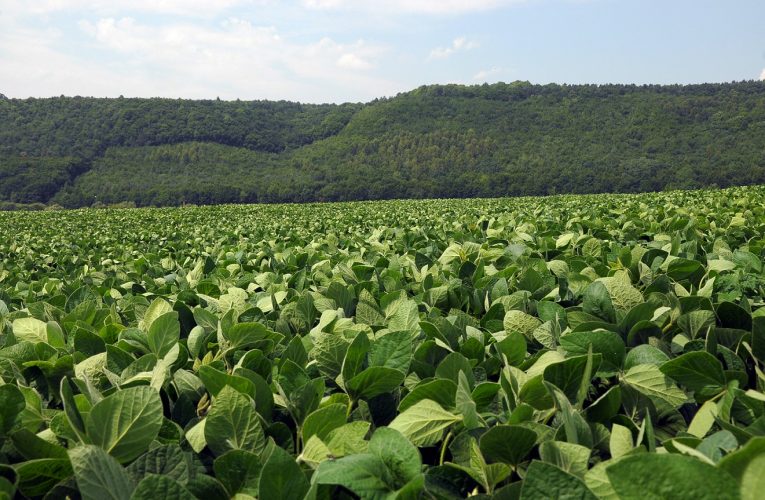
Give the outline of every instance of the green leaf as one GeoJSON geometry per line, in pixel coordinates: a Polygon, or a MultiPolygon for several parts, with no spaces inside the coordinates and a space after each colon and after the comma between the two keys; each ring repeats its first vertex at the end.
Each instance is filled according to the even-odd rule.
{"type": "MultiPolygon", "coordinates": [[[[577,395],[583,383],[589,385],[590,380],[584,380],[585,372],[585,368],[588,363],[588,356],[578,356],[569,358],[561,362],[551,364],[544,369],[544,380],[558,387],[566,396],[571,402],[577,402],[577,395]]],[[[601,355],[592,355],[592,365],[594,369],[590,370],[590,374],[595,372],[601,361],[601,355]]]]}
{"type": "Polygon", "coordinates": [[[241,492],[256,497],[258,493],[258,485],[263,467],[259,456],[249,451],[243,450],[231,450],[215,460],[213,467],[216,478],[221,482],[231,496],[241,492]]]}
{"type": "Polygon", "coordinates": [[[756,500],[760,498],[765,487],[765,437],[759,436],[751,439],[740,449],[723,457],[718,464],[718,468],[726,472],[739,482],[742,500],[756,500]]]}
{"type": "Polygon", "coordinates": [[[0,386],[0,436],[5,436],[14,426],[19,419],[23,410],[26,406],[26,401],[23,395],[16,385],[6,384],[0,386]]]}
{"type": "Polygon", "coordinates": [[[462,420],[461,416],[455,415],[443,409],[438,403],[426,399],[419,402],[398,415],[389,425],[390,428],[398,431],[412,442],[415,446],[422,447],[432,446],[440,441],[444,431],[449,426],[462,420]]]}
{"type": "Polygon", "coordinates": [[[476,409],[476,404],[472,397],[468,381],[464,372],[460,372],[458,378],[459,382],[456,394],[455,403],[456,408],[463,417],[463,425],[469,430],[481,427],[485,425],[479,416],[476,409]]]}
{"type": "Polygon", "coordinates": [[[84,445],[67,451],[79,490],[83,500],[128,500],[134,487],[128,475],[115,458],[109,455],[102,449],[93,445],[84,445]]]}
{"type": "Polygon", "coordinates": [[[156,438],[162,425],[163,407],[158,393],[149,387],[141,386],[118,391],[95,404],[89,414],[86,426],[86,433],[92,443],[99,446],[123,463],[129,462],[145,452],[151,442],[156,438]]]}
{"type": "Polygon", "coordinates": [[[253,396],[255,393],[255,387],[252,381],[244,377],[229,374],[214,368],[208,365],[204,365],[199,368],[197,374],[203,383],[205,388],[211,395],[216,396],[226,387],[230,387],[247,396],[253,396]]]}
{"type": "Polygon", "coordinates": [[[422,474],[421,470],[422,464],[420,454],[417,448],[400,433],[393,429],[386,427],[381,427],[376,430],[369,443],[368,452],[380,458],[392,477],[395,484],[402,487],[406,484],[422,474]]]}
{"type": "Polygon", "coordinates": [[[65,448],[42,438],[25,428],[21,428],[11,434],[11,440],[16,451],[29,460],[48,458],[67,459],[67,453],[65,448]]]}
{"type": "Polygon", "coordinates": [[[348,409],[347,405],[341,404],[330,404],[313,412],[307,416],[303,424],[302,431],[303,442],[307,442],[310,437],[314,435],[324,441],[330,432],[346,423],[348,409]]]}
{"type": "Polygon", "coordinates": [[[611,429],[611,434],[609,444],[609,448],[612,458],[618,458],[630,452],[634,447],[634,439],[631,430],[626,427],[615,423],[611,429]]]}
{"type": "Polygon", "coordinates": [[[446,379],[436,379],[419,384],[401,400],[398,410],[402,412],[409,408],[418,402],[425,399],[433,400],[443,407],[448,408],[455,406],[455,398],[457,386],[453,381],[446,379]]]}
{"type": "Polygon", "coordinates": [[[588,420],[592,422],[599,422],[604,423],[610,421],[613,417],[617,415],[622,404],[622,400],[621,387],[618,385],[614,385],[589,406],[585,409],[585,414],[588,420]]]}
{"type": "Polygon", "coordinates": [[[381,366],[401,371],[403,373],[407,373],[412,357],[412,343],[413,339],[411,331],[401,331],[389,333],[375,340],[371,347],[368,358],[370,366],[381,366]]]}
{"type": "Polygon", "coordinates": [[[667,454],[644,453],[625,457],[607,468],[606,472],[616,494],[622,499],[633,499],[654,498],[659,499],[692,498],[739,499],[738,485],[732,476],[725,472],[694,458],[677,454],[667,454]],[[637,477],[650,478],[650,480],[636,481],[637,477]]]}
{"type": "Polygon", "coordinates": [[[146,476],[152,474],[157,474],[169,477],[183,484],[187,483],[191,474],[191,469],[190,460],[178,444],[171,444],[156,447],[148,451],[139,457],[126,468],[126,471],[134,482],[139,482],[146,476]]]}
{"type": "Polygon", "coordinates": [[[587,355],[590,345],[594,354],[600,354],[602,357],[602,362],[600,366],[600,370],[615,371],[621,367],[626,355],[626,348],[624,342],[619,335],[613,332],[603,331],[595,331],[591,332],[572,332],[560,338],[560,345],[570,356],[587,355]]]}
{"type": "Polygon", "coordinates": [[[15,466],[16,473],[18,476],[18,490],[24,495],[28,497],[35,497],[44,495],[58,483],[72,475],[72,467],[68,458],[43,458],[26,461],[15,466]]]}
{"type": "Polygon", "coordinates": [[[155,475],[149,475],[140,481],[130,498],[132,500],[155,500],[159,499],[168,500],[195,500],[196,498],[182,485],[173,479],[167,476],[155,475]]]}
{"type": "Polygon", "coordinates": [[[579,478],[562,470],[554,465],[538,461],[533,461],[526,472],[521,491],[520,500],[550,499],[585,500],[597,500],[595,496],[579,478]]]}
{"type": "Polygon", "coordinates": [[[26,341],[34,343],[48,341],[47,328],[47,323],[31,317],[21,318],[13,320],[12,326],[13,334],[17,342],[21,342],[26,341]]]}
{"type": "Polygon", "coordinates": [[[460,372],[464,373],[467,378],[470,385],[472,386],[474,382],[474,377],[470,361],[464,356],[456,351],[447,355],[439,364],[436,369],[436,377],[450,380],[456,384],[458,383],[460,372]]]}
{"type": "Polygon", "coordinates": [[[264,433],[251,399],[227,385],[218,393],[205,420],[204,434],[207,444],[214,454],[221,455],[233,449],[242,449],[259,453],[264,449],[265,445],[264,433]]]}
{"type": "Polygon", "coordinates": [[[363,370],[365,361],[369,350],[369,340],[366,332],[362,332],[358,333],[348,348],[346,352],[342,367],[342,378],[347,381],[351,379],[363,370]]]}
{"type": "Polygon", "coordinates": [[[659,366],[670,359],[663,351],[649,344],[643,344],[630,349],[624,361],[624,370],[628,370],[640,364],[651,364],[659,366]]]}
{"type": "Polygon", "coordinates": [[[394,331],[401,331],[416,332],[419,328],[419,310],[416,302],[407,298],[402,297],[396,304],[385,309],[388,316],[387,323],[389,330],[394,331]],[[393,313],[389,313],[392,308],[393,313]]]}
{"type": "Polygon", "coordinates": [[[519,333],[528,338],[530,338],[533,331],[543,323],[540,320],[528,314],[518,310],[511,310],[506,312],[503,322],[505,332],[509,335],[513,333],[519,333]]]}
{"type": "Polygon", "coordinates": [[[356,421],[344,425],[330,432],[327,438],[327,445],[334,455],[343,456],[353,453],[361,453],[366,451],[368,443],[364,439],[370,428],[370,422],[356,421]]]}
{"type": "Polygon", "coordinates": [[[697,411],[688,427],[688,433],[699,438],[703,438],[711,429],[715,422],[715,418],[718,414],[718,409],[717,404],[713,401],[705,401],[697,411]]]}
{"type": "Polygon", "coordinates": [[[674,385],[671,380],[666,377],[656,365],[646,364],[641,364],[631,367],[623,377],[624,382],[639,392],[652,398],[657,398],[675,407],[679,406],[686,402],[687,398],[684,392],[674,385]]]}
{"type": "Polygon", "coordinates": [[[293,457],[280,447],[273,445],[271,453],[263,466],[258,486],[259,500],[272,500],[297,499],[303,498],[309,488],[309,484],[304,474],[293,457]]]}
{"type": "Polygon", "coordinates": [[[504,356],[510,366],[516,366],[522,362],[525,358],[527,353],[527,346],[526,339],[521,333],[515,332],[511,332],[504,338],[494,344],[495,348],[500,354],[504,356]]]}
{"type": "Polygon", "coordinates": [[[147,335],[147,341],[152,353],[161,359],[167,354],[174,345],[178,343],[180,336],[180,325],[178,321],[178,313],[174,311],[160,315],[152,322],[147,335]]]}
{"type": "Polygon", "coordinates": [[[403,372],[395,369],[382,366],[371,366],[349,380],[346,381],[346,388],[354,400],[359,399],[368,399],[381,394],[390,392],[399,386],[403,381],[405,376],[403,372]]]}
{"type": "Polygon", "coordinates": [[[700,333],[706,333],[707,329],[714,326],[716,322],[716,318],[713,311],[705,310],[695,310],[680,316],[677,320],[677,324],[690,339],[694,339],[698,337],[700,333]]]}
{"type": "Polygon", "coordinates": [[[537,438],[536,432],[524,427],[512,425],[498,425],[491,428],[480,437],[479,444],[482,453],[488,462],[502,462],[510,465],[516,467],[528,456],[536,444],[537,438]]]}
{"type": "Polygon", "coordinates": [[[711,354],[705,351],[697,351],[684,354],[663,364],[660,368],[661,372],[670,377],[693,392],[700,402],[715,396],[724,390],[726,382],[721,363],[711,354]]]}
{"type": "Polygon", "coordinates": [[[165,314],[173,311],[172,306],[166,301],[161,298],[156,298],[146,310],[138,325],[138,328],[143,331],[149,331],[152,324],[156,319],[165,314]]]}
{"type": "Polygon", "coordinates": [[[320,373],[327,378],[334,379],[340,374],[342,367],[344,358],[348,349],[350,342],[342,336],[332,333],[322,332],[315,338],[313,348],[310,353],[311,357],[316,360],[320,373]]]}
{"type": "Polygon", "coordinates": [[[616,323],[616,313],[608,290],[604,284],[599,281],[595,281],[586,288],[583,295],[582,310],[587,313],[597,317],[609,323],[616,323]]]}
{"type": "Polygon", "coordinates": [[[394,491],[387,483],[384,478],[386,468],[385,464],[379,456],[368,454],[355,454],[332,461],[325,461],[320,464],[314,476],[313,482],[320,485],[337,485],[342,486],[355,493],[361,498],[370,499],[380,499],[389,498],[394,491]]]}
{"type": "Polygon", "coordinates": [[[64,407],[64,413],[69,424],[74,433],[80,440],[87,443],[88,439],[85,430],[85,424],[74,400],[74,394],[72,391],[72,384],[68,377],[63,377],[61,381],[60,389],[59,393],[64,407]]]}
{"type": "Polygon", "coordinates": [[[545,462],[555,465],[564,471],[583,479],[588,469],[588,464],[591,452],[590,448],[577,444],[567,442],[555,441],[544,441],[539,448],[540,458],[545,462]]]}

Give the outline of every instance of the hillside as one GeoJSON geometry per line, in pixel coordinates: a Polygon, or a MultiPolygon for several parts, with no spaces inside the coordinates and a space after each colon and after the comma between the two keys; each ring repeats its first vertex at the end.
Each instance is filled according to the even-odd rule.
{"type": "Polygon", "coordinates": [[[320,105],[262,101],[197,101],[162,99],[103,99],[72,97],[25,100],[0,98],[0,199],[22,203],[41,202],[75,206],[132,201],[140,205],[174,205],[187,203],[258,202],[523,195],[569,192],[632,192],[717,185],[723,186],[765,183],[765,82],[748,82],[683,86],[569,85],[536,85],[517,83],[466,87],[455,85],[422,87],[410,92],[364,104],[320,105]]]}

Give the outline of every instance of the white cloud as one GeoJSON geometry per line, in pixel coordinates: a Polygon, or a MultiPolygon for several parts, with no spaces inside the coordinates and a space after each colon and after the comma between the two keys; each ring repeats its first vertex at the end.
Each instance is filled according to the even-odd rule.
{"type": "Polygon", "coordinates": [[[3,0],[3,4],[0,8],[0,13],[4,14],[25,15],[50,15],[65,12],[85,12],[91,15],[122,15],[128,13],[168,14],[195,17],[212,17],[235,7],[240,7],[250,5],[262,5],[269,2],[268,0],[118,0],[3,0]]]}
{"type": "Polygon", "coordinates": [[[471,50],[479,46],[477,42],[470,40],[463,36],[453,39],[451,46],[445,47],[437,47],[430,51],[429,59],[444,59],[449,57],[455,53],[465,51],[471,50]]]}
{"type": "Polygon", "coordinates": [[[764,68],[761,73],[759,79],[765,81],[765,68],[764,68]]]}
{"type": "Polygon", "coordinates": [[[365,60],[357,54],[353,53],[344,53],[337,59],[336,64],[338,67],[352,69],[365,70],[371,68],[372,64],[365,60]]]}
{"type": "Polygon", "coordinates": [[[491,68],[479,71],[473,76],[473,80],[478,81],[487,81],[491,79],[506,72],[507,71],[503,68],[495,66],[491,68]]]}
{"type": "Polygon", "coordinates": [[[387,0],[383,1],[373,0],[302,0],[302,4],[306,7],[314,9],[331,10],[369,10],[380,13],[389,13],[393,14],[417,12],[431,14],[456,14],[477,11],[483,11],[525,2],[526,0],[387,0]]]}
{"type": "Polygon", "coordinates": [[[116,18],[109,17],[93,21],[79,21],[79,28],[85,36],[85,46],[72,54],[63,47],[67,37],[55,30],[21,28],[9,22],[0,22],[0,80],[3,94],[13,97],[70,95],[166,97],[244,99],[287,99],[317,102],[369,99],[398,92],[405,86],[369,72],[386,53],[387,47],[360,40],[350,43],[340,43],[330,38],[308,41],[297,41],[283,35],[275,27],[255,25],[235,17],[211,26],[181,21],[167,24],[147,24],[130,17],[116,18]]]}

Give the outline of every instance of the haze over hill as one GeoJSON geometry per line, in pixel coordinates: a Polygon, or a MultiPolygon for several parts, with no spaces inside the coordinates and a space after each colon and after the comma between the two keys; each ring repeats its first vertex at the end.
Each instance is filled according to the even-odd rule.
{"type": "Polygon", "coordinates": [[[371,199],[532,195],[558,193],[630,192],[765,183],[765,82],[751,82],[673,86],[586,85],[532,85],[526,82],[475,86],[441,85],[422,87],[395,97],[362,104],[314,105],[288,102],[149,99],[102,99],[75,97],[15,99],[0,98],[0,201],[56,203],[69,207],[128,201],[141,205],[176,205],[184,203],[293,202],[371,199]]]}

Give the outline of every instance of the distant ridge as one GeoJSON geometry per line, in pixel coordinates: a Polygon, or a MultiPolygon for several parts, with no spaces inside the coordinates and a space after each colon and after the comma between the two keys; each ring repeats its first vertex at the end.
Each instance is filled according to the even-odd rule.
{"type": "Polygon", "coordinates": [[[745,82],[691,85],[533,85],[526,82],[474,86],[434,85],[366,103],[312,105],[280,101],[241,101],[73,97],[10,99],[0,94],[0,201],[23,203],[55,203],[70,207],[127,202],[139,205],[177,205],[185,203],[289,202],[432,197],[486,197],[559,193],[623,192],[765,183],[765,82],[745,82]]]}

